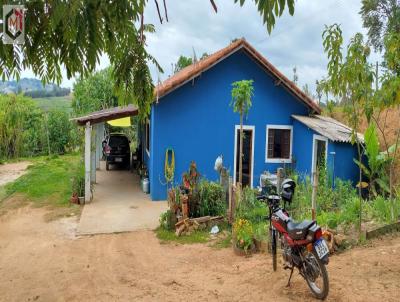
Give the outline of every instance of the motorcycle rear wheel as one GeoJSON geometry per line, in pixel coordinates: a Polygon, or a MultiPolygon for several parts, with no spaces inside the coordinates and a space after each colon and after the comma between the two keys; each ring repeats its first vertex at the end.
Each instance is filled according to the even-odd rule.
{"type": "Polygon", "coordinates": [[[319,258],[315,251],[313,251],[306,256],[307,259],[306,264],[307,271],[303,272],[307,283],[312,293],[317,299],[324,300],[327,296],[329,292],[329,283],[328,274],[325,265],[319,258]],[[321,285],[316,282],[318,278],[322,279],[321,285]]]}

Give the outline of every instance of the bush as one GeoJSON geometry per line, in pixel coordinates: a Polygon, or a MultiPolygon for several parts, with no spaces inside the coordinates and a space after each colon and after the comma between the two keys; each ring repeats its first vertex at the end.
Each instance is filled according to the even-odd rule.
{"type": "Polygon", "coordinates": [[[366,211],[368,216],[372,219],[374,219],[380,222],[389,223],[393,222],[392,215],[392,210],[394,215],[394,221],[398,220],[400,213],[400,197],[398,197],[392,201],[388,200],[381,196],[378,196],[365,205],[366,211]]]}
{"type": "Polygon", "coordinates": [[[53,110],[49,112],[47,119],[47,126],[50,144],[50,148],[52,153],[63,154],[65,153],[67,147],[70,142],[71,136],[71,124],[69,120],[69,115],[65,111],[57,110],[53,110]]]}
{"type": "Polygon", "coordinates": [[[172,214],[173,214],[171,210],[167,210],[167,211],[161,214],[160,217],[159,221],[160,223],[160,227],[165,230],[172,230],[174,229],[174,225],[172,222],[172,214]]]}
{"type": "Polygon", "coordinates": [[[225,215],[226,211],[226,202],[225,191],[223,187],[219,184],[214,182],[209,182],[204,180],[200,182],[198,191],[199,193],[199,200],[198,215],[199,217],[204,216],[214,216],[225,215]]]}
{"type": "Polygon", "coordinates": [[[3,159],[27,156],[32,156],[38,154],[42,151],[45,140],[43,128],[43,115],[39,108],[29,99],[20,95],[11,95],[1,96],[0,94],[0,154],[3,159]]]}
{"type": "Polygon", "coordinates": [[[266,222],[266,217],[268,213],[267,205],[263,202],[256,199],[256,193],[252,188],[245,187],[242,192],[242,198],[237,206],[235,214],[236,217],[245,219],[255,224],[266,222]]]}
{"type": "Polygon", "coordinates": [[[246,251],[250,248],[253,243],[254,232],[253,229],[251,222],[245,219],[237,219],[234,225],[234,231],[236,242],[237,247],[244,249],[246,251]]]}

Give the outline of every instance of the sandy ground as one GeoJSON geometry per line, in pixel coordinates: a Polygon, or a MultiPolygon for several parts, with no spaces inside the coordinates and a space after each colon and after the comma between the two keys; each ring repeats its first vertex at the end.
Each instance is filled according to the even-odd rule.
{"type": "MultiPolygon", "coordinates": [[[[66,218],[48,223],[44,222],[43,217],[45,210],[25,207],[0,217],[0,301],[308,301],[313,300],[306,284],[296,272],[290,289],[285,288],[288,272],[279,268],[275,274],[271,269],[271,261],[269,255],[261,254],[246,258],[235,256],[230,248],[216,250],[203,244],[187,245],[161,244],[152,231],[141,231],[119,234],[75,237],[77,222],[75,217],[66,218]]],[[[400,293],[400,235],[373,241],[368,247],[356,248],[331,258],[328,270],[330,278],[330,295],[326,301],[398,301],[400,293]]]]}
{"type": "Polygon", "coordinates": [[[130,171],[113,169],[106,172],[104,160],[102,161],[100,170],[96,171],[96,182],[93,201],[85,205],[83,209],[78,227],[78,233],[82,235],[87,234],[105,234],[147,229],[155,229],[159,224],[159,215],[167,210],[168,206],[166,201],[159,201],[155,202],[151,201],[150,195],[143,193],[140,187],[140,177],[135,173],[130,173],[130,171]]]}
{"type": "Polygon", "coordinates": [[[13,181],[22,175],[26,172],[26,169],[31,163],[27,161],[20,161],[22,162],[10,163],[0,165],[0,186],[1,186],[13,181]]]}

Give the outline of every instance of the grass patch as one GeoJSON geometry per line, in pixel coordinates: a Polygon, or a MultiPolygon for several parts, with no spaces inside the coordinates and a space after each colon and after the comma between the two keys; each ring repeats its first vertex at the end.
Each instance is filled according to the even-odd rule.
{"type": "Polygon", "coordinates": [[[0,201],[2,201],[7,195],[6,190],[4,186],[0,186],[0,201]]]}
{"type": "Polygon", "coordinates": [[[218,239],[212,246],[213,247],[218,249],[229,248],[232,246],[232,234],[233,233],[229,232],[223,237],[218,239]]]}
{"type": "Polygon", "coordinates": [[[4,194],[3,198],[15,194],[20,194],[26,197],[35,206],[44,206],[67,207],[71,206],[69,200],[72,193],[71,179],[77,170],[80,159],[79,155],[66,155],[62,156],[56,156],[44,157],[34,160],[32,165],[27,168],[27,173],[22,176],[15,181],[6,185],[3,189],[4,194]]]}
{"type": "Polygon", "coordinates": [[[204,243],[208,242],[209,238],[209,232],[205,230],[203,231],[196,231],[192,233],[189,235],[180,236],[176,236],[174,231],[170,231],[160,227],[155,230],[158,239],[160,239],[162,243],[166,243],[173,242],[181,244],[187,244],[204,243]]]}

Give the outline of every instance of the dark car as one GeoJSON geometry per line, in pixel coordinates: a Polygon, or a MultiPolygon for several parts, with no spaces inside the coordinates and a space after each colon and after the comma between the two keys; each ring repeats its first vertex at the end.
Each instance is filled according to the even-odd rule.
{"type": "Polygon", "coordinates": [[[117,164],[126,168],[130,168],[130,142],[127,136],[123,134],[115,133],[111,133],[103,142],[103,152],[106,162],[106,170],[109,170],[109,164],[117,164]]]}

